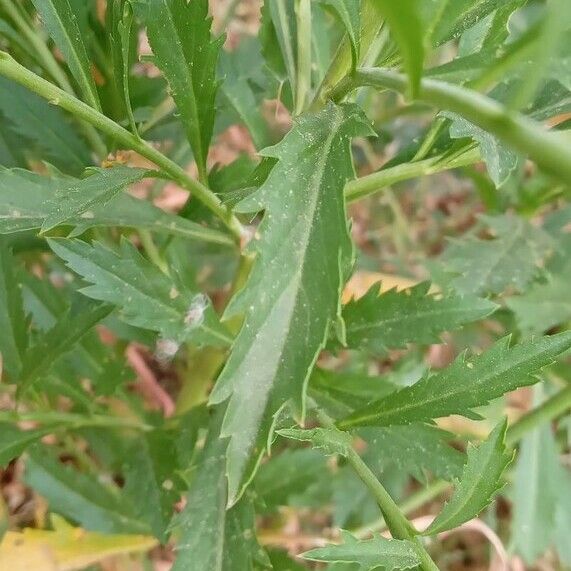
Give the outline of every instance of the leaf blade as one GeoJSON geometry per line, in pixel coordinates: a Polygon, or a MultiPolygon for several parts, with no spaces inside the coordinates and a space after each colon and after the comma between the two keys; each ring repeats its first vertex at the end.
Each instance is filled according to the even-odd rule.
{"type": "Polygon", "coordinates": [[[507,427],[507,421],[505,418],[492,432],[486,440],[477,447],[469,448],[467,460],[463,474],[453,495],[436,518],[424,533],[426,535],[433,535],[457,527],[476,516],[490,503],[493,497],[504,485],[499,481],[504,471],[511,462],[514,454],[506,451],[505,438],[507,427]]]}
{"type": "Polygon", "coordinates": [[[446,369],[432,376],[425,376],[415,384],[397,391],[346,417],[338,422],[338,426],[344,429],[356,426],[385,426],[395,424],[406,424],[416,421],[425,421],[453,414],[461,414],[474,418],[473,408],[483,405],[509,391],[519,387],[534,384],[538,380],[532,375],[553,362],[558,355],[571,347],[571,332],[565,332],[560,334],[544,337],[536,341],[528,341],[509,348],[509,336],[499,340],[492,348],[478,356],[467,361],[462,356],[446,369]]]}
{"type": "Polygon", "coordinates": [[[342,189],[353,170],[348,140],[357,132],[369,132],[360,113],[352,106],[336,107],[332,104],[316,114],[304,115],[281,143],[264,151],[264,155],[280,159],[262,187],[238,206],[245,210],[266,210],[259,232],[262,238],[256,247],[258,254],[247,285],[230,304],[226,314],[246,312],[246,318],[229,359],[216,384],[211,397],[211,403],[229,402],[221,436],[229,436],[228,467],[231,504],[238,498],[260,458],[275,415],[288,401],[294,401],[294,408],[303,413],[303,396],[309,373],[325,341],[330,324],[337,318],[344,270],[351,263],[352,247],[349,239],[342,189]],[[245,420],[242,412],[244,405],[251,412],[245,420]],[[296,246],[292,248],[288,242],[295,238],[296,246]],[[251,386],[258,387],[253,396],[251,386]],[[287,202],[284,215],[284,198],[287,202]]]}
{"type": "Polygon", "coordinates": [[[211,20],[208,16],[208,0],[194,0],[190,3],[183,0],[155,0],[148,3],[147,32],[157,65],[162,71],[169,83],[173,98],[182,117],[186,131],[198,168],[200,177],[203,181],[207,179],[206,160],[214,123],[215,99],[218,86],[215,75],[218,56],[223,38],[211,41],[211,20]]]}

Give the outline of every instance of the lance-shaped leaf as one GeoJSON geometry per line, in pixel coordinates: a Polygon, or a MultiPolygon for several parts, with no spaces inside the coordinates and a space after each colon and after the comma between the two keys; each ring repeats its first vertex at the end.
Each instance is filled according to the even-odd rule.
{"type": "Polygon", "coordinates": [[[262,569],[270,566],[265,553],[258,544],[256,539],[253,507],[249,498],[244,498],[230,509],[226,511],[227,491],[225,468],[226,461],[225,454],[227,442],[218,436],[224,410],[219,408],[213,415],[206,444],[198,459],[185,508],[174,520],[172,526],[174,533],[178,537],[176,561],[172,571],[200,571],[207,570],[225,571],[262,569]]]}
{"type": "Polygon", "coordinates": [[[147,171],[143,169],[134,169],[121,166],[107,169],[103,168],[93,169],[85,179],[72,179],[68,181],[62,179],[51,201],[48,205],[50,212],[43,222],[41,230],[45,232],[66,221],[83,215],[91,209],[97,206],[106,204],[126,187],[142,179],[147,171]]]}
{"type": "Polygon", "coordinates": [[[263,155],[275,157],[278,162],[261,188],[237,207],[243,210],[266,210],[259,229],[260,239],[253,242],[257,257],[247,285],[229,305],[228,314],[246,313],[245,321],[211,397],[213,404],[229,400],[221,436],[230,438],[228,449],[228,474],[231,504],[239,496],[261,454],[276,412],[288,401],[292,401],[297,412],[303,416],[305,387],[317,355],[323,347],[331,325],[339,315],[339,298],[345,275],[352,258],[352,247],[347,228],[343,187],[353,173],[349,139],[358,134],[370,134],[370,129],[355,106],[337,107],[331,104],[318,113],[303,116],[279,144],[264,151],[263,155]]]}
{"type": "Polygon", "coordinates": [[[20,286],[17,281],[15,273],[15,261],[4,240],[0,240],[0,356],[5,371],[14,380],[22,368],[22,361],[27,345],[27,327],[28,321],[25,315],[20,286]]]}
{"type": "Polygon", "coordinates": [[[306,552],[301,555],[304,559],[313,561],[333,563],[356,564],[350,568],[362,571],[371,571],[382,568],[386,571],[390,571],[398,569],[410,569],[419,566],[420,562],[413,543],[405,540],[387,539],[379,535],[367,540],[359,540],[346,531],[341,531],[343,543],[338,545],[332,544],[306,552]]]}
{"type": "Polygon", "coordinates": [[[513,452],[506,452],[505,438],[508,421],[504,420],[494,429],[486,440],[477,447],[469,446],[467,454],[467,459],[462,476],[456,487],[451,499],[447,502],[441,512],[424,533],[426,535],[433,535],[459,526],[477,516],[492,500],[494,496],[503,486],[501,479],[502,474],[513,458],[513,452]]]}
{"type": "Polygon", "coordinates": [[[374,0],[377,4],[382,15],[386,20],[397,43],[403,60],[404,66],[410,78],[411,93],[413,97],[418,91],[422,74],[424,61],[424,32],[416,0],[401,0],[397,3],[393,0],[374,0]]]}
{"type": "Polygon", "coordinates": [[[441,297],[429,294],[429,283],[423,283],[406,290],[399,291],[393,289],[379,295],[379,286],[375,285],[363,296],[357,300],[352,300],[344,306],[342,315],[346,325],[346,336],[347,346],[351,348],[364,348],[381,353],[389,348],[399,348],[408,343],[431,343],[438,342],[438,334],[456,329],[465,323],[480,319],[491,313],[498,306],[486,300],[474,297],[447,296],[441,297]]]}
{"type": "Polygon", "coordinates": [[[175,277],[170,278],[140,254],[128,240],[122,239],[119,251],[111,250],[99,243],[89,244],[80,240],[60,239],[50,239],[49,244],[53,251],[67,263],[68,267],[92,284],[79,290],[86,296],[116,305],[119,309],[119,316],[129,324],[159,332],[164,339],[179,343],[189,340],[199,343],[225,345],[231,342],[231,338],[219,321],[207,297],[203,294],[191,290],[175,277]]]}
{"type": "MultiPolygon", "coordinates": [[[[104,204],[98,204],[65,222],[75,227],[73,234],[77,235],[89,228],[100,226],[111,226],[144,228],[158,232],[232,246],[233,242],[225,234],[163,211],[145,200],[138,199],[126,193],[119,193],[104,204]]],[[[51,212],[54,197],[59,187],[74,184],[81,184],[81,180],[62,177],[49,177],[21,169],[0,170],[0,235],[39,229],[51,212]]]]}
{"type": "Polygon", "coordinates": [[[95,108],[100,109],[100,104],[94,80],[91,71],[91,66],[76,17],[68,0],[32,0],[48,32],[63,55],[66,62],[81,91],[85,101],[95,108]]]}
{"type": "Polygon", "coordinates": [[[322,4],[331,8],[338,17],[345,28],[351,44],[353,63],[354,68],[359,60],[360,45],[361,25],[361,4],[360,0],[321,0],[322,4]]]}
{"type": "Polygon", "coordinates": [[[31,345],[27,350],[23,358],[24,365],[18,380],[18,391],[21,393],[43,376],[47,375],[54,364],[64,355],[74,348],[84,335],[112,312],[112,306],[96,303],[81,297],[77,304],[72,305],[69,311],[62,315],[51,329],[43,333],[35,345],[31,345]]]}
{"type": "Polygon", "coordinates": [[[533,384],[538,381],[534,374],[554,361],[557,356],[571,347],[571,332],[565,332],[557,335],[548,336],[509,347],[510,336],[502,338],[490,349],[478,356],[468,359],[463,354],[446,369],[433,375],[427,375],[415,384],[395,392],[353,413],[338,423],[339,428],[348,428],[352,426],[406,424],[416,421],[424,421],[454,414],[459,414],[472,418],[480,418],[472,409],[489,403],[489,401],[519,387],[533,384]]]}
{"type": "Polygon", "coordinates": [[[184,124],[187,134],[201,178],[206,179],[206,159],[214,125],[216,92],[218,85],[216,78],[217,61],[223,38],[211,40],[211,20],[208,16],[208,0],[153,0],[148,3],[146,24],[149,41],[155,57],[155,62],[163,73],[169,84],[171,93],[184,124]]]}
{"type": "Polygon", "coordinates": [[[26,462],[25,482],[45,498],[53,511],[81,524],[87,530],[105,533],[150,533],[146,523],[140,521],[135,514],[133,507],[120,493],[119,487],[113,486],[106,486],[92,476],[84,474],[61,463],[57,457],[42,445],[38,445],[29,451],[29,457],[26,462]]]}

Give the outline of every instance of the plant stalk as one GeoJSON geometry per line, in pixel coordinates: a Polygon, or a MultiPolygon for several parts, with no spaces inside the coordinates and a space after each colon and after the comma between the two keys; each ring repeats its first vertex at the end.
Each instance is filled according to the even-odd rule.
{"type": "Polygon", "coordinates": [[[70,94],[26,69],[18,63],[6,52],[0,51],[0,74],[13,80],[56,105],[85,121],[126,147],[137,152],[152,162],[165,172],[170,178],[191,192],[195,198],[201,202],[221,219],[238,240],[242,234],[242,228],[240,223],[227,208],[223,206],[218,197],[204,185],[190,177],[186,171],[147,142],[140,139],[113,121],[70,94]]]}
{"type": "Polygon", "coordinates": [[[405,163],[381,170],[351,181],[345,187],[345,196],[348,203],[362,199],[396,183],[418,177],[430,175],[452,169],[474,164],[481,160],[480,151],[476,148],[471,148],[448,162],[443,155],[409,163],[405,163]]]}
{"type": "Polygon", "coordinates": [[[294,115],[300,115],[305,108],[311,88],[311,73],[312,33],[311,20],[312,16],[311,5],[311,0],[295,0],[295,11],[297,23],[297,72],[294,115]]]}
{"type": "MultiPolygon", "coordinates": [[[[571,384],[545,401],[540,405],[527,413],[516,422],[508,428],[506,436],[506,446],[513,447],[530,431],[540,424],[553,420],[571,408],[571,384]]],[[[402,514],[407,515],[433,500],[450,489],[452,485],[448,482],[443,480],[436,480],[427,487],[410,496],[399,507],[402,514]]],[[[382,518],[353,531],[351,533],[362,540],[375,532],[380,532],[388,528],[388,523],[382,518]]]]}
{"type": "MultiPolygon", "coordinates": [[[[441,109],[445,109],[458,114],[479,127],[493,134],[517,150],[528,155],[545,171],[571,185],[571,149],[567,141],[556,133],[551,133],[535,122],[516,112],[510,110],[500,103],[478,92],[437,80],[422,79],[417,99],[441,109]]],[[[344,83],[333,96],[334,100],[343,96],[353,89],[367,85],[372,87],[390,89],[406,94],[408,87],[408,80],[405,75],[392,71],[379,68],[363,68],[356,71],[352,78],[344,83]]]]}

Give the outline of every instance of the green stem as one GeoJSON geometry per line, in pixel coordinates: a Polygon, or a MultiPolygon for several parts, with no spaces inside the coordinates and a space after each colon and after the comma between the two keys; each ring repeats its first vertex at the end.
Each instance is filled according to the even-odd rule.
{"type": "MultiPolygon", "coordinates": [[[[510,110],[500,103],[482,94],[466,88],[431,79],[422,79],[417,99],[439,108],[449,110],[462,116],[472,123],[496,136],[517,150],[528,155],[547,172],[570,184],[571,180],[571,148],[566,140],[555,133],[550,133],[537,123],[516,112],[510,110]]],[[[344,85],[341,92],[336,94],[337,98],[350,90],[364,85],[395,90],[407,94],[408,80],[406,76],[393,71],[377,68],[358,69],[349,85],[344,85]]]]}
{"type": "Polygon", "coordinates": [[[56,425],[53,430],[88,428],[86,427],[127,428],[142,431],[148,431],[153,430],[153,427],[135,420],[118,417],[99,415],[92,415],[88,416],[79,414],[58,412],[32,412],[0,411],[0,421],[13,423],[22,422],[35,422],[45,425],[56,425]]]}
{"type": "Polygon", "coordinates": [[[345,195],[347,202],[354,202],[377,192],[398,182],[415,178],[434,174],[459,167],[471,165],[481,160],[480,153],[477,148],[470,148],[450,161],[443,155],[409,163],[405,163],[381,170],[351,181],[345,187],[345,195]]]}
{"type": "Polygon", "coordinates": [[[528,432],[540,424],[546,423],[559,416],[571,408],[571,384],[564,389],[560,391],[544,402],[540,405],[524,415],[509,428],[506,435],[506,444],[509,448],[515,446],[520,439],[528,432]]]}
{"type": "Polygon", "coordinates": [[[305,108],[311,88],[311,42],[312,36],[311,19],[312,15],[311,8],[311,0],[295,0],[295,11],[297,22],[297,74],[295,100],[295,115],[301,114],[305,108]]]}
{"type": "Polygon", "coordinates": [[[26,87],[35,93],[90,124],[124,146],[137,152],[152,162],[160,168],[173,180],[188,190],[209,209],[220,218],[238,239],[242,233],[241,224],[226,207],[222,205],[218,197],[203,184],[191,178],[182,168],[145,141],[140,139],[101,113],[20,65],[8,53],[0,51],[0,74],[9,78],[26,87]]]}
{"type": "MultiPolygon", "coordinates": [[[[530,431],[540,424],[552,421],[571,408],[571,385],[554,395],[537,407],[529,412],[508,428],[506,436],[506,443],[507,447],[513,447],[530,431]]],[[[428,502],[433,500],[451,488],[451,484],[443,480],[437,480],[427,487],[412,495],[398,507],[405,516],[418,509],[428,502]]],[[[367,538],[371,533],[383,531],[388,527],[384,518],[379,519],[352,532],[357,538],[367,538]]]]}
{"type": "MultiPolygon", "coordinates": [[[[420,560],[420,568],[425,571],[440,571],[426,550],[420,539],[416,536],[417,532],[387,491],[367,465],[353,448],[349,448],[344,454],[348,462],[359,477],[375,498],[383,515],[388,528],[394,538],[411,542],[420,560]]],[[[332,430],[337,430],[333,420],[323,411],[316,409],[317,416],[322,425],[332,430]]]]}

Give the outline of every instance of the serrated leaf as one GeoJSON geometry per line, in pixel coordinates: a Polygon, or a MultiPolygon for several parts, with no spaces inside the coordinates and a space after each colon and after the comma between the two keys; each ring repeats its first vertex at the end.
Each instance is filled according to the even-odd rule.
{"type": "MultiPolygon", "coordinates": [[[[71,219],[67,223],[76,227],[73,234],[77,235],[89,228],[101,226],[112,226],[144,228],[162,233],[221,244],[232,245],[232,240],[222,233],[202,226],[178,216],[165,212],[146,201],[138,199],[126,193],[121,193],[112,198],[105,204],[99,205],[77,217],[71,219]]],[[[50,214],[52,202],[58,187],[81,183],[78,179],[42,176],[22,169],[0,169],[0,235],[39,229],[50,214]]]]}
{"type": "Polygon", "coordinates": [[[18,391],[20,395],[36,382],[43,376],[47,376],[52,366],[63,356],[73,349],[83,336],[102,320],[109,315],[112,310],[112,306],[96,303],[83,298],[80,303],[71,307],[69,311],[62,315],[51,329],[43,333],[35,344],[28,348],[23,358],[24,365],[18,380],[18,391]]]}
{"type": "Polygon", "coordinates": [[[277,433],[285,438],[302,441],[311,442],[312,446],[324,450],[326,454],[346,456],[352,451],[352,438],[350,434],[331,428],[326,428],[302,429],[292,428],[278,430],[277,433]]]}
{"type": "Polygon", "coordinates": [[[96,86],[91,71],[91,64],[82,37],[76,16],[68,0],[33,0],[34,5],[45,27],[63,56],[82,93],[84,100],[96,109],[101,109],[96,86]]]}
{"type": "Polygon", "coordinates": [[[37,159],[48,161],[64,172],[78,175],[84,168],[92,163],[89,150],[83,141],[74,130],[61,110],[20,85],[0,76],[0,113],[3,125],[10,133],[14,133],[17,137],[9,140],[10,146],[16,145],[16,149],[10,149],[12,153],[20,152],[37,159]]]}
{"type": "Polygon", "coordinates": [[[249,498],[244,498],[230,509],[226,511],[227,493],[225,470],[226,459],[225,454],[227,442],[219,437],[219,430],[223,414],[223,410],[217,410],[211,420],[209,434],[205,446],[197,462],[196,472],[192,481],[185,509],[173,519],[172,529],[179,538],[177,545],[177,557],[172,571],[252,571],[269,567],[267,556],[257,543],[254,526],[254,512],[249,498]]]}
{"type": "Polygon", "coordinates": [[[424,283],[402,291],[393,289],[381,294],[379,285],[372,286],[365,295],[356,300],[352,300],[343,307],[342,315],[346,329],[346,345],[350,348],[368,349],[377,352],[383,352],[390,348],[398,348],[410,343],[439,343],[438,334],[456,329],[466,323],[480,319],[492,313],[497,305],[489,301],[471,296],[462,297],[450,295],[441,297],[429,294],[430,284],[424,283]]]}
{"type": "Polygon", "coordinates": [[[457,485],[451,498],[444,506],[440,513],[424,533],[426,535],[433,535],[459,526],[477,516],[492,500],[495,495],[503,486],[501,479],[502,474],[513,458],[513,452],[506,451],[505,438],[508,420],[504,420],[493,430],[485,441],[477,446],[469,446],[467,453],[467,459],[462,476],[457,485]]]}
{"type": "Polygon", "coordinates": [[[31,445],[35,443],[44,436],[49,433],[49,430],[39,429],[22,430],[16,426],[11,425],[0,421],[0,467],[4,467],[12,460],[18,457],[31,445]]]}
{"type": "Polygon", "coordinates": [[[338,563],[354,563],[359,571],[371,571],[382,568],[388,571],[399,569],[410,569],[419,566],[420,562],[413,543],[405,540],[387,539],[379,535],[367,540],[359,540],[347,532],[342,531],[343,544],[337,545],[333,544],[306,552],[301,555],[304,559],[321,562],[338,563]]]}
{"type": "Polygon", "coordinates": [[[427,471],[437,477],[449,480],[460,477],[466,456],[447,442],[452,439],[453,435],[432,425],[418,423],[414,423],[409,425],[385,427],[369,427],[358,429],[357,434],[368,444],[364,459],[368,464],[375,463],[379,472],[393,466],[401,473],[406,473],[411,475],[421,482],[425,481],[427,471]]]}
{"type": "Polygon", "coordinates": [[[351,44],[353,61],[353,66],[356,67],[359,61],[360,49],[361,21],[361,4],[360,0],[321,0],[322,4],[331,8],[335,13],[345,28],[351,44]]]}
{"type": "Polygon", "coordinates": [[[99,243],[89,244],[80,240],[60,239],[48,239],[50,247],[69,267],[91,284],[79,290],[86,296],[116,305],[122,320],[129,324],[159,332],[164,339],[180,343],[187,341],[223,346],[231,342],[231,337],[220,324],[208,298],[203,294],[190,290],[176,277],[169,277],[141,255],[128,240],[122,239],[119,251],[111,250],[99,243]]]}
{"type": "Polygon", "coordinates": [[[106,204],[128,186],[142,179],[148,172],[143,169],[137,169],[120,166],[110,168],[101,168],[89,170],[87,178],[61,183],[48,206],[50,210],[48,215],[42,223],[41,231],[45,232],[69,220],[80,217],[91,209],[106,204]]]}
{"type": "Polygon", "coordinates": [[[522,218],[511,215],[483,216],[482,220],[491,230],[495,237],[491,240],[482,240],[473,236],[460,240],[454,240],[444,254],[445,269],[459,275],[451,281],[451,285],[459,294],[473,294],[502,293],[508,286],[522,292],[535,275],[552,248],[552,242],[548,235],[522,218]]]}
{"type": "Polygon", "coordinates": [[[232,352],[211,394],[211,403],[229,402],[221,435],[230,438],[228,449],[229,504],[239,497],[263,450],[275,414],[289,400],[302,416],[305,385],[318,354],[323,347],[331,325],[339,315],[339,299],[346,269],[351,262],[352,248],[347,229],[343,188],[353,169],[349,144],[352,136],[370,132],[360,112],[353,106],[337,107],[331,104],[318,113],[303,115],[279,145],[264,150],[263,154],[279,160],[262,186],[236,208],[243,210],[266,211],[259,229],[260,241],[254,244],[257,257],[247,284],[228,306],[227,314],[246,313],[244,324],[234,344],[232,352]],[[246,406],[249,415],[243,415],[246,406]]]}
{"type": "Polygon", "coordinates": [[[542,333],[571,319],[571,289],[569,285],[571,278],[571,266],[561,274],[549,275],[547,282],[535,284],[520,296],[508,298],[505,303],[514,313],[520,330],[528,334],[542,333]]]}
{"type": "Polygon", "coordinates": [[[17,377],[22,367],[24,354],[28,343],[27,327],[28,323],[24,309],[21,290],[15,274],[15,261],[5,241],[0,238],[0,357],[3,368],[12,380],[17,377]]]}
{"type": "Polygon", "coordinates": [[[169,84],[172,95],[183,122],[201,178],[206,181],[206,159],[214,125],[216,92],[218,87],[216,72],[217,61],[223,38],[211,40],[211,20],[208,16],[208,0],[151,0],[147,5],[148,12],[146,21],[148,38],[155,57],[155,62],[163,73],[169,84]]]}
{"type": "Polygon", "coordinates": [[[553,362],[557,356],[571,347],[571,332],[566,332],[556,335],[548,336],[509,347],[510,337],[504,337],[483,353],[469,359],[462,355],[451,365],[442,371],[424,377],[414,385],[399,390],[355,412],[338,422],[338,426],[343,429],[355,426],[383,426],[429,420],[455,414],[460,414],[471,418],[478,417],[471,409],[487,404],[492,400],[519,387],[533,384],[538,381],[534,375],[540,370],[553,362]]]}
{"type": "Polygon", "coordinates": [[[382,15],[389,25],[391,32],[397,43],[404,62],[404,66],[409,76],[411,96],[414,98],[418,91],[423,70],[424,60],[424,31],[417,2],[416,0],[401,0],[397,3],[392,0],[374,0],[377,4],[382,15]]]}
{"type": "Polygon", "coordinates": [[[24,477],[25,482],[47,500],[51,510],[73,520],[86,529],[103,533],[136,533],[149,534],[149,529],[147,524],[138,520],[133,512],[132,506],[125,501],[117,487],[105,486],[95,478],[64,465],[46,447],[38,446],[29,451],[24,477]]]}
{"type": "Polygon", "coordinates": [[[491,179],[497,188],[501,187],[517,167],[520,162],[519,155],[509,147],[500,142],[495,136],[475,125],[458,115],[445,111],[442,115],[452,120],[450,127],[450,136],[454,139],[471,138],[479,144],[479,148],[491,179]]]}

